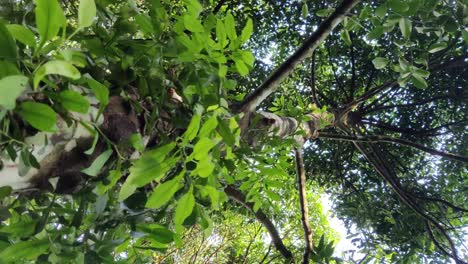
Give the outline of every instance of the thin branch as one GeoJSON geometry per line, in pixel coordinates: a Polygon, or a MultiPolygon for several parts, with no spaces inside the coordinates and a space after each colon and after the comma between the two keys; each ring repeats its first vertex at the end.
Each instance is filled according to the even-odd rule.
{"type": "Polygon", "coordinates": [[[268,257],[270,253],[272,248],[272,244],[270,244],[266,253],[262,259],[259,263],[259,264],[263,264],[268,257]]]}
{"type": "Polygon", "coordinates": [[[382,106],[376,107],[372,109],[368,110],[363,113],[363,115],[375,112],[381,111],[392,108],[401,108],[412,107],[420,105],[422,105],[440,100],[447,99],[467,99],[467,97],[457,97],[450,95],[438,95],[440,96],[436,96],[419,101],[414,103],[405,104],[401,104],[382,106]]]}
{"type": "Polygon", "coordinates": [[[350,33],[350,37],[351,43],[350,50],[351,64],[352,68],[351,85],[351,90],[349,99],[350,99],[351,102],[354,98],[354,95],[356,87],[356,72],[355,61],[354,44],[353,39],[353,35],[354,34],[350,33]]]}
{"type": "Polygon", "coordinates": [[[311,70],[311,80],[310,84],[312,93],[312,98],[314,102],[318,108],[322,108],[322,106],[317,96],[317,90],[315,84],[315,67],[316,53],[313,53],[312,59],[311,70]]]}
{"type": "Polygon", "coordinates": [[[421,150],[430,154],[439,156],[454,160],[468,163],[468,157],[463,156],[447,152],[436,150],[411,141],[406,140],[382,135],[361,137],[363,136],[357,136],[339,135],[319,132],[319,137],[324,138],[356,142],[367,142],[372,143],[381,142],[394,143],[411,147],[421,150]]]}
{"type": "Polygon", "coordinates": [[[429,136],[434,136],[439,135],[444,133],[436,133],[443,128],[446,128],[451,126],[460,124],[465,123],[468,119],[464,119],[457,121],[452,122],[438,126],[438,127],[427,129],[421,129],[403,128],[397,127],[384,122],[379,122],[381,121],[374,122],[374,120],[371,119],[367,120],[362,120],[363,123],[366,124],[384,129],[389,131],[401,133],[410,135],[429,136]]]}
{"type": "Polygon", "coordinates": [[[306,194],[306,177],[305,172],[304,161],[302,151],[303,150],[295,148],[295,156],[297,173],[298,181],[299,197],[301,213],[301,219],[303,227],[305,241],[306,243],[303,256],[303,263],[308,264],[311,252],[313,247],[312,232],[309,221],[308,216],[308,206],[306,194]]]}
{"type": "Polygon", "coordinates": [[[468,212],[468,209],[463,208],[455,205],[443,199],[434,197],[422,196],[414,194],[412,196],[417,198],[421,200],[432,201],[441,203],[457,211],[466,212],[468,212]]]}
{"type": "Polygon", "coordinates": [[[430,226],[430,225],[429,221],[425,221],[426,228],[432,241],[433,241],[436,247],[446,255],[454,259],[457,264],[466,264],[466,262],[465,262],[458,257],[455,245],[448,235],[444,230],[439,230],[442,232],[443,236],[447,238],[449,242],[451,249],[453,253],[448,252],[440,243],[436,238],[430,226]]]}
{"type": "Polygon", "coordinates": [[[327,44],[326,46],[329,64],[331,65],[332,70],[335,80],[337,87],[344,95],[346,99],[348,97],[347,92],[344,86],[344,85],[338,77],[337,73],[338,71],[335,67],[330,54],[331,53],[330,46],[327,44]]]}
{"type": "Polygon", "coordinates": [[[266,228],[269,233],[273,243],[278,251],[282,254],[285,259],[292,260],[293,258],[292,252],[288,250],[284,244],[280,236],[278,231],[272,222],[262,210],[260,209],[255,212],[253,209],[253,204],[246,201],[246,198],[244,194],[233,186],[229,184],[223,191],[232,199],[238,202],[252,212],[253,212],[258,221],[266,228]]]}
{"type": "Polygon", "coordinates": [[[254,111],[260,103],[264,101],[268,96],[274,92],[282,81],[289,76],[290,73],[294,70],[295,66],[302,62],[306,58],[311,56],[313,52],[326,38],[331,32],[344,18],[350,11],[360,0],[344,0],[341,5],[339,5],[331,15],[320,24],[318,28],[301,46],[298,50],[294,53],[273,72],[256,90],[249,94],[236,110],[247,113],[254,111]]]}
{"type": "Polygon", "coordinates": [[[415,201],[410,194],[405,191],[401,185],[399,179],[391,167],[386,161],[381,150],[375,147],[375,145],[371,143],[353,142],[356,147],[364,156],[374,168],[377,172],[380,175],[387,181],[398,196],[402,201],[418,215],[427,221],[438,229],[446,238],[451,245],[453,255],[449,255],[454,258],[455,261],[459,261],[459,258],[457,254],[456,249],[453,245],[453,242],[446,232],[443,226],[441,225],[439,220],[422,208],[420,204],[415,201]]]}
{"type": "Polygon", "coordinates": [[[226,0],[220,0],[213,10],[213,14],[217,14],[223,5],[224,5],[225,1],[226,0]]]}

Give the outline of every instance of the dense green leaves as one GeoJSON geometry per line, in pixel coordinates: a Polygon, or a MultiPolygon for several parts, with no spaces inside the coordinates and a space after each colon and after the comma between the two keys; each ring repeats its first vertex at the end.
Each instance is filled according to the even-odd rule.
{"type": "MultiPolygon", "coordinates": [[[[303,234],[292,150],[307,124],[323,126],[318,134],[311,133],[304,148],[310,223],[314,231],[312,261],[323,263],[384,262],[392,263],[447,262],[448,258],[434,244],[420,215],[400,198],[412,197],[424,212],[430,213],[443,226],[454,226],[446,231],[457,249],[462,247],[460,227],[467,225],[462,212],[436,200],[442,199],[461,207],[468,202],[464,194],[466,173],[463,163],[421,151],[425,149],[465,157],[466,81],[463,77],[467,32],[464,26],[466,7],[459,1],[412,0],[362,1],[346,14],[342,23],[317,45],[311,58],[300,61],[286,61],[337,7],[341,1],[227,1],[167,0],[133,1],[84,0],[76,1],[24,0],[3,2],[0,11],[0,199],[0,262],[76,263],[155,262],[199,263],[283,263],[280,255],[268,238],[269,234],[260,220],[267,217],[296,261],[302,257],[303,234]],[[257,110],[275,112],[279,119],[262,118],[254,113],[240,113],[238,105],[262,84],[279,84],[278,89],[264,100],[257,110]],[[356,248],[334,249],[338,235],[329,224],[323,199],[351,232],[344,245],[354,244],[356,248]],[[274,69],[288,69],[294,65],[294,71],[281,81],[267,78],[276,75],[274,69]],[[294,135],[274,136],[296,125],[297,120],[301,125],[294,135]],[[405,195],[397,195],[391,190],[400,186],[405,195]],[[312,122],[319,113],[327,118],[312,122]],[[32,187],[33,193],[15,190],[32,187]],[[239,194],[228,194],[231,188],[238,190],[239,194]],[[379,166],[388,169],[377,172],[379,166]]],[[[451,244],[447,238],[434,231],[442,246],[451,244]]]]}
{"type": "Polygon", "coordinates": [[[7,263],[13,263],[24,260],[34,260],[40,255],[44,253],[50,247],[50,243],[48,239],[43,239],[41,240],[21,241],[14,244],[8,247],[0,252],[0,261],[7,263]]]}

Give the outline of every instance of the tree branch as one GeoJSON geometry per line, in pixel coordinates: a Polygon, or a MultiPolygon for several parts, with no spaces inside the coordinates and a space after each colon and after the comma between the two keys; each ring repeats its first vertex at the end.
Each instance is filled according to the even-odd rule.
{"type": "Polygon", "coordinates": [[[223,191],[232,199],[238,202],[246,208],[253,212],[258,221],[266,228],[269,233],[274,245],[278,251],[282,254],[284,258],[289,260],[293,260],[293,256],[291,252],[287,249],[282,240],[275,226],[262,210],[260,209],[255,212],[253,209],[253,204],[246,201],[246,198],[244,194],[233,186],[229,184],[223,191]]]}
{"type": "Polygon", "coordinates": [[[313,242],[312,237],[313,236],[308,217],[308,206],[306,194],[306,179],[304,163],[303,155],[301,149],[295,148],[295,156],[298,181],[299,197],[301,213],[301,221],[303,226],[305,241],[306,243],[303,256],[303,264],[308,264],[310,255],[312,251],[313,246],[313,242]]]}
{"type": "Polygon", "coordinates": [[[367,137],[357,136],[339,135],[319,132],[319,137],[323,138],[348,141],[355,142],[367,142],[372,143],[381,142],[394,143],[411,147],[421,150],[430,154],[439,156],[454,160],[468,163],[468,157],[463,156],[447,152],[436,150],[411,141],[406,140],[392,137],[379,135],[375,136],[365,136],[367,137]]]}
{"type": "Polygon", "coordinates": [[[310,84],[312,93],[312,98],[314,102],[318,108],[322,108],[322,106],[317,96],[317,90],[315,84],[315,63],[316,55],[314,52],[312,57],[311,72],[311,80],[310,84]]]}
{"type": "Polygon", "coordinates": [[[213,14],[214,14],[218,13],[222,6],[224,5],[225,1],[226,0],[220,0],[213,10],[213,14]]]}
{"type": "Polygon", "coordinates": [[[246,97],[237,110],[246,113],[254,111],[261,102],[276,90],[280,83],[293,71],[296,66],[306,58],[311,56],[313,52],[325,39],[338,24],[343,20],[345,15],[360,1],[358,0],[344,0],[328,18],[322,22],[318,28],[302,45],[298,50],[294,53],[271,74],[258,88],[246,97]]]}

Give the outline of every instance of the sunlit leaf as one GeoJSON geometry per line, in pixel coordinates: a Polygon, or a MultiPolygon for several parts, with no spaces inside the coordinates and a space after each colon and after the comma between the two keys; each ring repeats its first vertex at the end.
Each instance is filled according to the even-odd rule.
{"type": "Polygon", "coordinates": [[[80,0],[78,12],[78,26],[82,28],[91,26],[96,15],[96,6],[94,0],[80,0]]]}

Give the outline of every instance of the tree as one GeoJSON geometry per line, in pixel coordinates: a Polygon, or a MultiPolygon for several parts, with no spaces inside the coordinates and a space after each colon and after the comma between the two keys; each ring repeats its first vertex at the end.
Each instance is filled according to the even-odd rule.
{"type": "MultiPolygon", "coordinates": [[[[0,153],[3,159],[0,180],[2,202],[0,256],[3,262],[63,263],[68,262],[268,262],[344,262],[332,254],[335,235],[320,207],[320,192],[330,193],[335,213],[345,222],[362,256],[360,262],[443,262],[466,263],[467,186],[466,79],[467,5],[459,1],[413,0],[364,1],[292,1],[236,3],[232,1],[100,0],[60,1],[52,0],[1,1],[0,42],[0,153]]],[[[345,260],[354,261],[350,251],[345,260]]]]}

